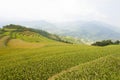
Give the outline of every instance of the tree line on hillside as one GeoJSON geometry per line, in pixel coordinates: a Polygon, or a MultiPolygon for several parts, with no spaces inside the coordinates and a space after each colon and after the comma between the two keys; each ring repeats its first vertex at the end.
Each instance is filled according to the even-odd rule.
{"type": "Polygon", "coordinates": [[[114,45],[119,45],[120,43],[120,41],[118,40],[114,41],[110,40],[101,40],[103,41],[98,41],[92,44],[94,46],[101,46],[114,45]]]}
{"type": "Polygon", "coordinates": [[[10,25],[6,25],[2,27],[4,28],[11,29],[25,29],[25,27],[20,25],[8,24],[10,25]]]}

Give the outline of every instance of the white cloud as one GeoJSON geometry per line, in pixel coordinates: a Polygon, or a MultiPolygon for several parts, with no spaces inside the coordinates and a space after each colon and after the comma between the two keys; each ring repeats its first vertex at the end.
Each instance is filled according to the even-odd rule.
{"type": "MultiPolygon", "coordinates": [[[[84,0],[0,0],[0,19],[9,20],[42,20],[42,19],[50,21],[62,21],[79,20],[77,19],[86,20],[99,20],[109,22],[111,22],[113,17],[115,17],[113,11],[111,14],[110,12],[108,7],[112,7],[113,9],[117,9],[113,7],[112,3],[113,1],[115,5],[115,1],[119,1],[117,0],[84,0]],[[109,18],[110,17],[112,18],[109,18]]],[[[115,19],[118,20],[120,20],[120,19],[115,19]]],[[[115,13],[117,13],[116,11],[115,13]]],[[[115,21],[117,22],[119,21],[115,21]]],[[[119,10],[119,7],[118,8],[119,10]]]]}
{"type": "Polygon", "coordinates": [[[91,9],[89,5],[88,7],[88,4],[83,1],[75,0],[18,0],[20,1],[16,0],[2,0],[0,4],[0,9],[1,13],[0,11],[1,16],[4,16],[8,18],[16,18],[23,19],[21,18],[32,19],[43,19],[52,20],[56,20],[60,21],[65,20],[76,17],[77,16],[84,16],[89,15],[89,12],[90,14],[92,10],[93,12],[92,7],[91,9]]]}

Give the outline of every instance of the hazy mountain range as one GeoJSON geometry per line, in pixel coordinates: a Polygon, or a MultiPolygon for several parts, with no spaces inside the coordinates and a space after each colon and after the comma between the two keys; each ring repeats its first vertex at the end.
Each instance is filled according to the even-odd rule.
{"type": "Polygon", "coordinates": [[[8,24],[18,24],[34,28],[39,29],[45,30],[52,33],[61,35],[66,36],[71,36],[83,39],[90,40],[99,40],[110,39],[114,40],[119,39],[120,41],[120,29],[115,27],[108,24],[103,23],[98,21],[88,21],[90,22],[84,21],[76,21],[72,22],[56,23],[51,23],[46,21],[42,21],[43,20],[39,21],[27,21],[21,22],[23,21],[19,22],[0,22],[0,26],[2,26],[8,24]]]}

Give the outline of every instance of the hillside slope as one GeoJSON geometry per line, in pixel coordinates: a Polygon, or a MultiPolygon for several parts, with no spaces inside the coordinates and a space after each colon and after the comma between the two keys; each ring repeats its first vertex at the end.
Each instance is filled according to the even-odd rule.
{"type": "Polygon", "coordinates": [[[6,47],[8,42],[10,38],[9,36],[2,36],[0,40],[0,48],[6,47]]]}
{"type": "MultiPolygon", "coordinates": [[[[24,80],[22,79],[29,80],[47,80],[51,77],[62,71],[64,71],[75,66],[86,63],[99,58],[102,57],[113,54],[119,54],[120,50],[120,46],[110,46],[102,48],[100,47],[94,47],[82,45],[60,45],[54,45],[52,46],[48,46],[40,48],[30,48],[32,49],[26,48],[28,49],[24,48],[25,49],[21,48],[0,48],[0,79],[3,80],[24,80]]],[[[103,69],[102,68],[98,66],[97,68],[103,69]]],[[[94,64],[90,64],[92,66],[94,67],[94,64]]],[[[105,72],[103,71],[102,71],[101,74],[105,72]]],[[[101,63],[103,61],[100,61],[100,65],[101,63]]],[[[116,69],[117,71],[120,69],[116,69]]],[[[111,65],[115,66],[114,64],[111,65]]],[[[117,78],[117,76],[114,77],[117,78]]],[[[99,62],[98,63],[99,65],[99,62]]]]}
{"type": "Polygon", "coordinates": [[[1,31],[0,38],[1,38],[0,41],[1,46],[3,46],[4,45],[4,47],[6,46],[20,48],[37,48],[49,45],[49,46],[52,45],[60,45],[65,44],[65,41],[61,40],[59,36],[51,34],[41,30],[31,29],[33,28],[27,28],[23,26],[10,24],[11,25],[7,25],[3,27],[0,31],[1,31]],[[6,42],[7,41],[3,38],[6,37],[9,36],[9,42],[8,40],[6,44],[5,41],[6,42]],[[3,44],[5,43],[5,44],[6,45],[3,44]]]}
{"type": "Polygon", "coordinates": [[[11,24],[9,25],[3,26],[3,31],[6,32],[11,32],[10,36],[11,34],[12,36],[12,32],[21,32],[23,34],[25,34],[29,36],[30,34],[32,36],[34,33],[39,34],[40,37],[40,35],[45,37],[51,39],[55,40],[60,41],[60,40],[59,36],[52,34],[48,33],[48,32],[41,30],[38,29],[28,28],[24,26],[11,24]],[[24,33],[24,32],[25,32],[26,33],[24,33]]]}
{"type": "Polygon", "coordinates": [[[56,75],[49,79],[50,80],[120,80],[120,55],[117,55],[117,57],[112,55],[109,56],[100,58],[96,60],[82,64],[81,64],[78,66],[72,68],[66,71],[61,72],[61,73],[56,75]]]}
{"type": "MultiPolygon", "coordinates": [[[[118,55],[120,55],[120,45],[113,45],[102,47],[91,46],[80,44],[67,44],[61,41],[58,41],[60,40],[56,37],[52,39],[50,37],[51,34],[46,37],[44,32],[37,30],[22,27],[17,25],[11,26],[13,27],[8,26],[3,28],[2,29],[0,36],[0,46],[1,44],[0,51],[0,80],[47,80],[51,78],[53,76],[62,72],[70,69],[74,67],[77,67],[78,71],[79,66],[84,65],[85,63],[86,67],[83,66],[84,70],[86,70],[87,65],[89,69],[88,73],[92,73],[89,71],[94,70],[92,71],[100,69],[100,75],[103,73],[111,73],[113,78],[107,78],[108,80],[113,79],[119,79],[119,76],[115,75],[118,74],[119,68],[116,68],[116,63],[119,63],[118,55]],[[116,55],[116,56],[108,58],[105,58],[103,57],[110,56],[111,55],[116,55]],[[105,63],[104,62],[103,66],[98,66],[104,61],[105,59],[105,63]],[[109,67],[107,70],[106,65],[108,68],[109,66],[112,71],[109,70],[109,67]],[[103,59],[99,61],[99,58],[101,58],[102,56],[103,58],[103,59]],[[114,69],[116,70],[116,74],[114,74],[114,69]],[[94,65],[94,59],[96,63],[94,65]],[[55,38],[57,38],[58,40],[55,40],[55,38]],[[104,67],[105,69],[107,71],[104,71],[104,67]],[[86,64],[90,63],[89,64],[89,65],[86,64]],[[97,68],[95,67],[96,65],[97,67],[97,68]],[[95,60],[97,60],[98,58],[98,61],[95,60]],[[112,63],[113,61],[113,65],[112,63]]],[[[104,76],[109,77],[109,75],[105,75],[101,77],[101,80],[104,80],[104,76]]],[[[83,72],[83,74],[88,74],[85,72],[83,72]]],[[[77,75],[79,74],[75,73],[77,77],[77,75]]],[[[94,76],[91,77],[94,78],[94,76]]],[[[57,77],[58,79],[60,78],[58,77],[57,77]]],[[[74,76],[73,79],[74,80],[74,76]]]]}

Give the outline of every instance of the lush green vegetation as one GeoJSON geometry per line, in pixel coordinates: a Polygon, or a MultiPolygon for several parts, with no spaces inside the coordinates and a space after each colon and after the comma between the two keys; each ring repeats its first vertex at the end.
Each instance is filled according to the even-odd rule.
{"type": "MultiPolygon", "coordinates": [[[[0,74],[1,79],[10,80],[14,79],[15,80],[20,80],[25,79],[25,80],[29,79],[36,80],[46,80],[50,77],[56,74],[67,69],[78,65],[84,63],[97,59],[101,57],[103,57],[111,54],[118,53],[120,52],[119,49],[120,47],[118,46],[110,46],[105,48],[95,47],[88,46],[70,45],[62,46],[56,46],[46,47],[34,49],[20,49],[10,48],[0,49],[1,53],[0,51],[0,74]]],[[[99,66],[98,67],[99,69],[99,66]]],[[[109,74],[109,71],[108,72],[109,74]]]]}
{"type": "MultiPolygon", "coordinates": [[[[11,34],[14,32],[22,32],[22,33],[26,31],[33,32],[41,35],[47,38],[52,39],[58,41],[69,43],[69,42],[63,40],[58,36],[54,34],[51,34],[45,31],[31,28],[29,28],[19,25],[10,24],[10,25],[3,26],[4,33],[5,31],[8,32],[6,31],[11,32],[11,34]]],[[[32,33],[29,34],[28,32],[28,35],[31,35],[32,33]]]]}
{"type": "Polygon", "coordinates": [[[0,43],[0,80],[48,80],[46,79],[53,80],[55,79],[60,80],[98,80],[119,80],[120,65],[119,64],[120,46],[118,45],[114,45],[103,47],[91,46],[80,44],[82,45],[72,44],[68,44],[51,39],[46,37],[42,35],[37,32],[29,30],[24,30],[20,31],[19,29],[13,28],[10,29],[6,27],[4,27],[4,31],[1,35],[5,35],[0,37],[0,43]],[[95,74],[96,70],[98,75],[95,74]],[[104,62],[103,64],[101,63],[104,62]]]}
{"type": "Polygon", "coordinates": [[[96,60],[91,61],[86,63],[81,64],[70,69],[62,72],[56,75],[49,79],[50,80],[120,80],[120,55],[117,54],[114,56],[115,55],[108,55],[110,56],[100,58],[96,60]],[[117,55],[117,58],[116,56],[117,55]]]}
{"type": "Polygon", "coordinates": [[[92,45],[97,46],[101,46],[114,45],[119,45],[120,43],[120,41],[118,40],[114,41],[114,42],[111,40],[102,40],[104,41],[99,41],[92,44],[92,45]]]}

